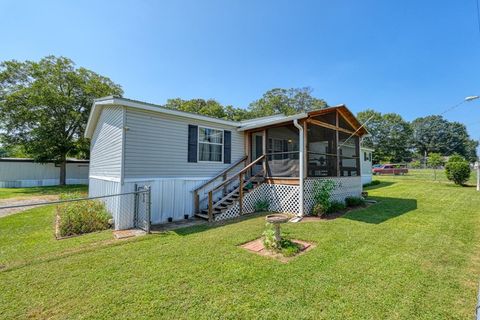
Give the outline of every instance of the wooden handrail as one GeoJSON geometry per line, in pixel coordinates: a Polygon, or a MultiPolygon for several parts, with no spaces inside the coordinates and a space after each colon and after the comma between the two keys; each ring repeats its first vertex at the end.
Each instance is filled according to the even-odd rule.
{"type": "Polygon", "coordinates": [[[211,179],[207,181],[192,191],[195,192],[196,192],[201,189],[208,185],[217,179],[225,174],[226,174],[241,163],[245,161],[247,158],[247,156],[245,156],[239,160],[221,172],[211,179]]]}
{"type": "Polygon", "coordinates": [[[211,190],[212,192],[217,190],[227,184],[231,182],[233,182],[231,181],[240,177],[238,176],[243,174],[254,165],[265,158],[265,155],[263,155],[258,158],[245,167],[240,171],[228,179],[224,181],[220,184],[212,189],[211,190]]]}
{"type": "MultiPolygon", "coordinates": [[[[239,187],[237,187],[229,193],[220,199],[219,199],[215,205],[213,205],[213,209],[214,209],[221,205],[223,201],[224,200],[228,198],[232,195],[239,191],[239,187]]],[[[263,170],[261,170],[254,175],[249,178],[249,179],[245,181],[244,185],[246,186],[252,181],[259,176],[264,173],[263,170]]]]}

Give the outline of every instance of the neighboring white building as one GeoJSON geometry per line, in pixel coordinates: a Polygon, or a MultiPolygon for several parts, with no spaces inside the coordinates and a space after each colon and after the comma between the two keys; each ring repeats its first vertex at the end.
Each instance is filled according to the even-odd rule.
{"type": "Polygon", "coordinates": [[[372,181],[372,154],[374,151],[374,149],[366,147],[361,147],[361,167],[362,185],[369,183],[372,181]]]}
{"type": "MultiPolygon", "coordinates": [[[[152,192],[152,224],[163,223],[169,219],[178,220],[194,215],[216,221],[230,218],[253,211],[255,203],[261,199],[268,199],[270,210],[304,215],[309,212],[313,204],[313,186],[315,181],[327,179],[335,181],[338,187],[333,196],[341,201],[347,196],[359,196],[362,190],[360,137],[367,133],[349,110],[343,105],[291,116],[278,115],[239,122],[223,120],[164,108],[160,106],[124,98],[106,97],[95,101],[88,122],[85,136],[91,138],[90,181],[89,196],[97,196],[134,191],[134,185],[150,185],[152,192]]],[[[132,201],[111,198],[106,202],[113,215],[116,229],[130,228],[134,225],[132,201]]]]}
{"type": "MultiPolygon", "coordinates": [[[[60,168],[52,162],[44,163],[35,162],[31,159],[21,158],[0,158],[0,188],[15,188],[26,187],[49,186],[59,185],[60,177],[60,168]]],[[[66,181],[67,184],[88,184],[89,160],[68,159],[66,172],[67,176],[66,181]]]]}

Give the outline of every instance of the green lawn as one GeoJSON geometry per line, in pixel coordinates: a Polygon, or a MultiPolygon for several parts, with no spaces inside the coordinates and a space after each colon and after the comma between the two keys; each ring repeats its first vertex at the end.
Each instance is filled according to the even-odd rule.
{"type": "MultiPolygon", "coordinates": [[[[409,173],[405,175],[401,176],[396,176],[392,175],[386,176],[380,176],[383,177],[389,177],[389,179],[397,181],[398,180],[402,181],[407,180],[423,180],[428,181],[447,182],[451,183],[446,177],[445,170],[441,169],[435,170],[431,169],[409,169],[409,173]],[[435,173],[436,170],[436,174],[435,173]]],[[[476,170],[472,170],[470,178],[467,184],[476,185],[476,170]]]]}
{"type": "Polygon", "coordinates": [[[89,186],[85,185],[68,185],[66,186],[59,186],[41,187],[19,188],[0,188],[0,199],[15,198],[22,198],[31,196],[48,195],[54,195],[67,192],[87,192],[89,186]]]}
{"type": "Polygon", "coordinates": [[[474,314],[480,266],[480,195],[472,188],[463,188],[445,183],[435,183],[395,177],[381,177],[382,184],[370,188],[369,193],[380,203],[334,220],[284,225],[284,230],[290,237],[314,242],[317,247],[286,264],[247,252],[237,246],[260,236],[264,228],[264,218],[260,216],[239,222],[216,227],[203,226],[183,229],[166,234],[154,234],[132,240],[111,242],[109,231],[58,241],[53,238],[53,209],[46,207],[0,218],[0,264],[5,265],[0,272],[0,317],[4,319],[29,318],[75,319],[80,318],[117,319],[151,318],[179,319],[184,318],[209,319],[470,319],[474,314]]]}

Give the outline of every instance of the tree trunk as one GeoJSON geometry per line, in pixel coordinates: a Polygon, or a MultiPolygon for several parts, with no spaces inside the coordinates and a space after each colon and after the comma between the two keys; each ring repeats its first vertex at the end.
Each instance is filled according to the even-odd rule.
{"type": "Polygon", "coordinates": [[[65,186],[66,184],[66,159],[64,159],[60,164],[60,184],[61,186],[65,186]]]}

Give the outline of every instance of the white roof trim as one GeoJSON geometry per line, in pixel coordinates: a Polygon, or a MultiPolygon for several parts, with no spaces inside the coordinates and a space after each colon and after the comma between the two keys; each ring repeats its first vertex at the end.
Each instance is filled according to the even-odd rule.
{"type": "Polygon", "coordinates": [[[90,138],[92,137],[102,108],[106,106],[123,106],[167,114],[172,115],[215,123],[234,127],[238,127],[242,124],[240,122],[230,121],[181,111],[167,109],[161,106],[157,105],[129,99],[109,96],[111,97],[102,98],[95,100],[86,126],[85,137],[90,138]]]}
{"type": "Polygon", "coordinates": [[[267,121],[261,121],[243,126],[242,126],[236,130],[241,131],[242,131],[254,129],[259,128],[266,126],[278,124],[295,120],[302,119],[308,117],[308,113],[300,113],[302,114],[298,114],[290,116],[284,116],[272,119],[268,119],[267,121]]]}

